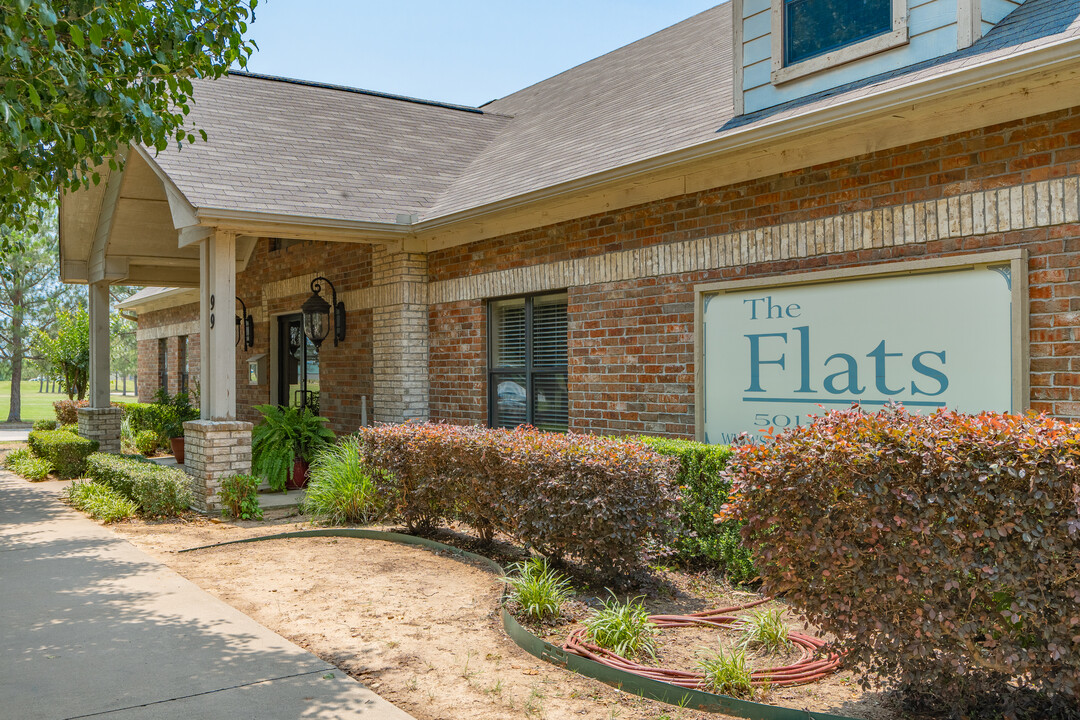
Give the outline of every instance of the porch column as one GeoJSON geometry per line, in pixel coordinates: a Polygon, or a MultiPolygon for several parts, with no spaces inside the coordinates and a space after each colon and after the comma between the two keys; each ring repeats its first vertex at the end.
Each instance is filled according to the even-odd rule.
{"type": "Polygon", "coordinates": [[[110,405],[109,282],[102,281],[88,284],[89,336],[90,358],[88,398],[90,406],[78,409],[78,431],[81,436],[98,442],[101,452],[119,453],[121,449],[120,438],[121,410],[110,405]]]}
{"type": "Polygon", "coordinates": [[[386,248],[375,247],[372,256],[373,282],[377,289],[377,305],[373,310],[373,368],[374,376],[373,411],[374,419],[379,422],[395,423],[429,419],[429,364],[427,280],[427,259],[425,255],[403,252],[393,252],[386,248]]]}
{"type": "Polygon", "coordinates": [[[222,478],[237,474],[249,474],[251,470],[251,423],[236,421],[236,301],[236,236],[233,232],[216,229],[200,245],[200,420],[185,423],[185,468],[192,478],[196,510],[215,511],[221,507],[217,496],[222,478]]]}

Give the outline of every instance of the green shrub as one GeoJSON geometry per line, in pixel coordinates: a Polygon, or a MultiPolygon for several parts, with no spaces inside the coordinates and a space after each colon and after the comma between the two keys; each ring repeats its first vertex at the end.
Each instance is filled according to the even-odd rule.
{"type": "Polygon", "coordinates": [[[246,475],[232,475],[222,479],[218,494],[222,507],[221,515],[246,520],[261,520],[264,515],[260,506],[257,491],[261,481],[258,477],[246,475]]]}
{"type": "Polygon", "coordinates": [[[98,483],[109,486],[137,504],[139,513],[146,516],[175,516],[186,510],[192,501],[189,479],[185,472],[176,468],[162,466],[135,457],[96,453],[87,459],[87,474],[98,483]]]}
{"type": "Polygon", "coordinates": [[[66,495],[66,500],[76,508],[87,513],[92,517],[108,523],[128,518],[136,514],[137,506],[112,488],[89,481],[76,481],[67,488],[66,495]]]}
{"type": "Polygon", "coordinates": [[[36,456],[25,446],[11,451],[4,457],[4,467],[28,480],[35,482],[45,480],[53,469],[48,461],[36,456]]]}
{"type": "Polygon", "coordinates": [[[656,651],[655,638],[659,631],[655,623],[651,621],[643,605],[635,599],[622,603],[612,594],[611,598],[604,601],[602,607],[592,611],[592,616],[585,621],[586,635],[593,643],[622,657],[628,659],[646,655],[651,658],[655,658],[656,651]]]}
{"type": "Polygon", "coordinates": [[[127,422],[133,435],[143,431],[150,431],[160,435],[167,422],[170,411],[168,407],[155,403],[127,403],[122,408],[123,421],[127,422]]]}
{"type": "Polygon", "coordinates": [[[919,417],[894,406],[876,414],[836,410],[764,444],[738,447],[727,468],[734,481],[730,513],[741,521],[767,593],[781,594],[814,624],[840,638],[835,648],[846,652],[845,662],[898,682],[907,689],[928,688],[954,704],[953,713],[965,715],[964,698],[999,693],[1013,680],[1056,697],[1080,699],[1080,645],[1078,641],[1080,590],[1080,426],[1044,417],[988,413],[969,415],[945,412],[919,417]]]}
{"type": "Polygon", "coordinates": [[[90,403],[86,400],[65,400],[53,401],[54,412],[59,425],[68,425],[77,424],[78,420],[77,409],[87,407],[90,403]]]}
{"type": "Polygon", "coordinates": [[[58,430],[70,433],[77,435],[79,434],[77,422],[72,424],[67,424],[61,425],[56,429],[58,430]]]}
{"type": "Polygon", "coordinates": [[[57,420],[49,420],[43,419],[41,420],[36,420],[33,424],[33,430],[53,430],[57,429],[57,420]]]}
{"type": "Polygon", "coordinates": [[[751,670],[746,661],[745,651],[738,648],[726,654],[721,647],[715,652],[701,659],[697,665],[704,678],[704,685],[712,692],[738,698],[751,698],[753,693],[751,670]]]}
{"type": "Polygon", "coordinates": [[[685,440],[641,436],[632,439],[663,455],[677,458],[680,464],[675,481],[678,486],[681,504],[679,527],[672,544],[677,558],[691,567],[718,567],[732,583],[749,582],[757,577],[749,549],[744,546],[740,533],[741,524],[732,520],[717,522],[721,509],[727,501],[732,482],[722,473],[733,451],[728,446],[714,445],[685,440]]]}
{"type": "Polygon", "coordinates": [[[387,494],[392,486],[392,480],[387,473],[370,467],[361,458],[357,438],[350,437],[317,452],[311,465],[303,508],[305,512],[324,519],[333,524],[347,523],[366,524],[373,522],[383,516],[388,503],[387,494]]]}
{"type": "Polygon", "coordinates": [[[134,435],[134,445],[137,450],[144,455],[151,455],[158,449],[160,442],[160,437],[154,430],[141,430],[134,435]]]}
{"type": "Polygon", "coordinates": [[[546,559],[533,557],[526,561],[514,563],[510,567],[511,575],[501,579],[510,586],[510,599],[517,602],[525,613],[536,620],[541,621],[546,617],[559,615],[563,603],[570,597],[571,589],[569,579],[561,573],[550,568],[546,559]]]}
{"type": "Polygon", "coordinates": [[[32,457],[32,451],[27,447],[20,447],[8,452],[4,458],[4,468],[8,470],[15,471],[15,466],[27,457],[32,457]]]}
{"type": "Polygon", "coordinates": [[[505,430],[423,423],[362,428],[358,436],[365,461],[392,473],[394,512],[414,530],[451,518],[467,522],[486,540],[498,530],[549,557],[574,557],[585,564],[606,572],[630,569],[651,557],[651,551],[665,541],[674,521],[675,497],[673,484],[674,462],[636,443],[570,433],[544,433],[531,428],[505,430]]]}
{"type": "Polygon", "coordinates": [[[48,461],[61,479],[81,477],[85,470],[86,458],[98,450],[99,442],[82,438],[71,432],[63,430],[53,431],[31,431],[28,437],[28,447],[38,457],[48,461]]]}

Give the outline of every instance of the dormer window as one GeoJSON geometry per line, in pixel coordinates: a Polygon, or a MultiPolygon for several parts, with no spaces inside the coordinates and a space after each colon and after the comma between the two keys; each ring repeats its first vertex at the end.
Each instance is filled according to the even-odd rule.
{"type": "Polygon", "coordinates": [[[773,84],[781,83],[890,49],[907,43],[907,0],[772,0],[773,84]]]}

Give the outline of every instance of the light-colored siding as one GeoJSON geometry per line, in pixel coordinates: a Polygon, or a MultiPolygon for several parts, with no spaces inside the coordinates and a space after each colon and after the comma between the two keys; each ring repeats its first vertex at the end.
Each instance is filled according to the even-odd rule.
{"type": "MultiPolygon", "coordinates": [[[[768,0],[743,0],[743,29],[741,55],[744,112],[749,113],[950,53],[958,49],[958,4],[964,0],[908,0],[908,44],[777,85],[772,82],[772,40],[771,25],[772,3],[768,0]]],[[[981,0],[982,26],[983,34],[1019,5],[1022,0],[981,0]]]]}

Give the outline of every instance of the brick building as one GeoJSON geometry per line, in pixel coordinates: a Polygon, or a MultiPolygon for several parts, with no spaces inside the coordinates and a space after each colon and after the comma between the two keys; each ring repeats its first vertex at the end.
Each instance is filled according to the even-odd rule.
{"type": "MultiPolygon", "coordinates": [[[[62,273],[67,281],[150,285],[123,305],[139,318],[139,389],[145,400],[163,383],[174,393],[183,370],[200,381],[206,420],[255,420],[254,404],[314,402],[340,432],[366,422],[422,419],[598,432],[707,437],[707,392],[735,372],[704,350],[709,298],[761,287],[777,298],[790,287],[827,288],[833,309],[862,303],[845,287],[902,293],[907,276],[946,290],[965,270],[988,270],[1002,276],[999,307],[977,299],[966,320],[949,315],[948,300],[924,310],[913,327],[978,327],[988,346],[974,334],[948,353],[932,343],[910,359],[886,337],[876,350],[803,356],[802,402],[834,406],[870,396],[932,406],[953,406],[946,389],[969,383],[959,409],[1033,409],[1066,418],[1080,418],[1080,284],[1080,3],[1070,0],[890,0],[866,4],[861,26],[836,21],[827,2],[807,3],[800,11],[784,0],[735,0],[481,108],[466,108],[364,91],[240,73],[198,86],[192,119],[210,141],[156,155],[133,147],[121,176],[63,199],[62,273]],[[300,311],[316,277],[329,279],[345,309],[344,339],[315,347],[303,337],[300,311]],[[253,319],[254,343],[248,348],[227,318],[243,315],[235,295],[253,319]],[[997,375],[961,358],[967,344],[997,375]],[[888,380],[903,362],[915,379],[888,380]]],[[[777,379],[798,361],[793,332],[805,327],[754,335],[751,372],[777,379]]],[[[904,324],[882,316],[874,332],[904,324]]],[[[745,345],[746,332],[719,343],[745,345]]],[[[885,302],[903,316],[904,301],[885,302]]]]}

